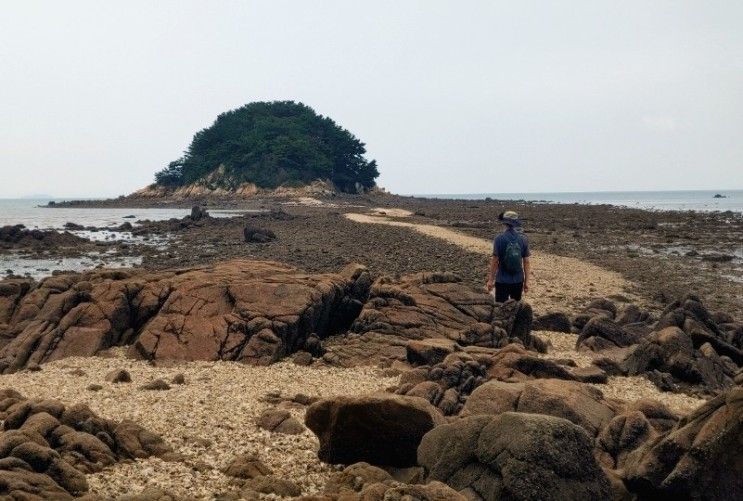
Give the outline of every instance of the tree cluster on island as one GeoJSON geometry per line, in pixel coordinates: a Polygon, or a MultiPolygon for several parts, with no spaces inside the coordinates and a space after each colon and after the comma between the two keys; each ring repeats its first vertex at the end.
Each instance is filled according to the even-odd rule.
{"type": "Polygon", "coordinates": [[[223,188],[229,189],[241,183],[252,183],[261,188],[296,187],[306,185],[318,180],[330,180],[340,191],[352,193],[372,188],[379,174],[375,161],[365,159],[365,145],[351,133],[337,124],[330,118],[317,114],[311,107],[292,101],[275,101],[271,102],[253,102],[236,109],[220,114],[212,125],[196,133],[183,156],[155,174],[156,185],[173,188],[203,181],[218,169],[223,173],[216,183],[223,183],[223,188]]]}

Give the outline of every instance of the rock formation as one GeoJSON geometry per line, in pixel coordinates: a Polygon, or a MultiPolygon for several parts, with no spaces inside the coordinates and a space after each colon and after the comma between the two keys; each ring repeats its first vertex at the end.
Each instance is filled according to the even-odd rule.
{"type": "Polygon", "coordinates": [[[88,486],[84,473],[97,472],[121,460],[147,457],[154,455],[167,459],[171,450],[159,436],[146,430],[132,421],[114,422],[98,417],[85,405],[66,406],[57,400],[29,400],[10,388],[0,391],[0,417],[3,421],[3,430],[0,436],[0,483],[2,494],[14,499],[72,499],[87,492],[88,486]]]}
{"type": "Polygon", "coordinates": [[[67,231],[61,232],[50,230],[29,229],[21,224],[16,225],[0,227],[0,249],[15,249],[19,248],[30,249],[46,249],[54,247],[67,246],[74,246],[83,243],[89,243],[89,240],[77,236],[67,231]]]}
{"type": "Polygon", "coordinates": [[[512,411],[535,414],[550,415],[566,419],[586,430],[591,436],[595,436],[616,414],[616,405],[605,400],[601,391],[579,382],[550,379],[538,379],[521,383],[508,383],[500,381],[490,381],[477,388],[468,399],[462,411],[462,416],[479,415],[483,414],[493,416],[512,411]]]}
{"type": "Polygon", "coordinates": [[[439,357],[466,346],[489,347],[503,347],[514,341],[529,348],[545,350],[542,342],[531,334],[532,314],[530,305],[513,301],[494,306],[491,295],[476,291],[461,282],[456,275],[445,273],[418,273],[395,279],[383,277],[375,281],[371,288],[369,299],[351,328],[352,334],[328,346],[328,351],[323,358],[327,363],[344,366],[363,364],[391,365],[395,361],[404,361],[412,356],[412,363],[436,363],[432,360],[415,359],[417,347],[424,347],[418,341],[424,341],[430,349],[432,341],[439,344],[435,350],[439,357]]]}
{"type": "Polygon", "coordinates": [[[151,273],[140,270],[120,271],[105,270],[57,275],[37,283],[26,280],[5,280],[0,288],[0,369],[5,372],[73,355],[88,356],[113,346],[129,345],[131,355],[147,359],[214,360],[236,360],[254,364],[269,364],[301,348],[313,334],[322,337],[346,330],[362,308],[370,283],[367,272],[361,267],[351,266],[338,274],[310,275],[278,263],[242,260],[233,260],[209,267],[151,273]]]}
{"type": "Polygon", "coordinates": [[[373,395],[362,397],[341,397],[317,402],[311,405],[306,412],[305,423],[318,437],[320,441],[319,457],[322,461],[335,464],[350,464],[363,461],[376,465],[403,467],[416,465],[416,451],[423,436],[436,426],[444,422],[443,416],[427,402],[421,398],[390,395],[373,395]]]}
{"type": "Polygon", "coordinates": [[[437,427],[424,437],[418,451],[418,461],[426,469],[427,479],[442,481],[472,500],[515,499],[525,500],[610,499],[610,482],[591,453],[591,440],[583,429],[564,419],[550,416],[510,412],[496,416],[473,416],[437,427]]]}
{"type": "Polygon", "coordinates": [[[625,479],[631,490],[648,499],[740,499],[743,495],[743,409],[743,387],[737,386],[716,397],[679,421],[677,425],[667,433],[654,436],[625,459],[625,479]]]}

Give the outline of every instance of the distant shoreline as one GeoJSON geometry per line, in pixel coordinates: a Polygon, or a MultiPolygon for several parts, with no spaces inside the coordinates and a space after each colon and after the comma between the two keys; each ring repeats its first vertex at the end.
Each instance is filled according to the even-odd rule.
{"type": "MultiPolygon", "coordinates": [[[[743,214],[743,190],[680,190],[676,191],[608,191],[586,192],[551,192],[516,193],[406,194],[399,195],[383,194],[352,195],[340,193],[333,196],[319,196],[312,197],[323,200],[346,201],[374,198],[394,197],[433,200],[460,200],[481,201],[494,200],[508,202],[535,204],[553,204],[608,205],[625,208],[655,211],[735,212],[743,214]]],[[[257,203],[272,203],[290,200],[297,197],[262,194],[254,196],[210,196],[187,198],[164,197],[160,198],[129,196],[113,198],[84,198],[76,199],[54,198],[38,198],[0,199],[37,202],[42,206],[46,206],[45,201],[52,208],[187,208],[197,204],[218,208],[237,208],[253,206],[257,203]]]]}

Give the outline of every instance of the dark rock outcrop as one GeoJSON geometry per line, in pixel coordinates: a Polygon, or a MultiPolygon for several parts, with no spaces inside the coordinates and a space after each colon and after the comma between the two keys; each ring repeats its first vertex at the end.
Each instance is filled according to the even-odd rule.
{"type": "Polygon", "coordinates": [[[90,241],[66,231],[60,232],[53,230],[28,229],[22,224],[7,226],[0,227],[0,249],[45,249],[59,247],[70,247],[78,245],[82,243],[90,243],[90,241]]]}
{"type": "Polygon", "coordinates": [[[262,413],[257,422],[258,427],[271,432],[293,435],[300,434],[306,429],[296,418],[292,417],[290,411],[279,409],[267,409],[262,413]]]}
{"type": "Polygon", "coordinates": [[[576,343],[576,349],[584,347],[594,351],[610,348],[617,348],[626,347],[636,343],[640,340],[642,336],[629,331],[609,318],[602,316],[595,316],[588,321],[582,329],[576,343]]]}
{"type": "Polygon", "coordinates": [[[621,468],[625,466],[628,455],[649,441],[668,431],[678,422],[678,417],[674,414],[663,404],[654,400],[642,399],[627,406],[622,412],[617,414],[600,432],[596,441],[597,454],[603,466],[612,469],[621,468]]]}
{"type": "Polygon", "coordinates": [[[339,397],[314,403],[306,410],[305,423],[318,437],[321,445],[318,454],[321,461],[336,464],[350,464],[362,461],[377,465],[407,467],[416,465],[416,452],[422,438],[426,433],[436,426],[443,423],[444,419],[437,409],[421,398],[382,394],[362,397],[339,397]]]}
{"type": "Polygon", "coordinates": [[[572,324],[568,315],[562,312],[549,312],[536,318],[532,327],[537,331],[542,330],[559,332],[570,333],[572,328],[572,324]]]}
{"type": "MultiPolygon", "coordinates": [[[[523,382],[541,378],[550,378],[568,381],[577,381],[596,382],[598,375],[575,369],[569,370],[551,360],[540,358],[524,348],[520,343],[512,343],[503,348],[498,349],[469,346],[452,351],[443,361],[432,365],[424,365],[401,374],[400,385],[395,389],[396,393],[425,398],[447,416],[457,414],[461,411],[467,398],[474,390],[487,381],[523,382]]],[[[428,341],[422,341],[424,347],[428,341]]],[[[605,375],[600,369],[595,369],[605,375]]]]}
{"type": "Polygon", "coordinates": [[[743,397],[743,387],[736,386],[711,400],[681,420],[669,432],[655,436],[629,455],[625,461],[625,480],[630,489],[645,499],[697,499],[722,500],[743,498],[743,397]]]}
{"type": "Polygon", "coordinates": [[[698,350],[694,347],[692,338],[679,328],[672,326],[653,333],[627,355],[623,362],[624,368],[629,375],[648,374],[650,380],[665,391],[673,390],[675,381],[691,385],[701,385],[707,392],[722,389],[733,385],[734,368],[727,365],[713,349],[698,350]]]}
{"type": "Polygon", "coordinates": [[[427,479],[442,481],[470,499],[480,500],[503,499],[535,500],[594,499],[610,499],[610,482],[592,454],[591,440],[584,430],[564,419],[542,415],[507,412],[496,416],[472,416],[435,428],[424,437],[418,450],[418,460],[427,472],[427,479]]]}
{"type": "Polygon", "coordinates": [[[404,483],[384,469],[361,462],[346,467],[343,471],[332,474],[324,489],[322,496],[313,499],[355,501],[377,501],[400,500],[437,501],[466,501],[466,498],[441,482],[433,481],[423,485],[416,482],[404,483]]]}

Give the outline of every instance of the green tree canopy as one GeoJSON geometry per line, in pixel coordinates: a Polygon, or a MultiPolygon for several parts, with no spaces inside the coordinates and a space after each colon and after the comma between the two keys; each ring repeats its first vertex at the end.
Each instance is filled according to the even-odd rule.
{"type": "Polygon", "coordinates": [[[237,183],[251,182],[262,188],[305,185],[319,179],[332,181],[341,191],[354,192],[358,183],[365,188],[373,187],[379,174],[374,160],[368,161],[364,158],[365,145],[349,132],[327,117],[320,115],[304,104],[291,101],[254,102],[219,115],[212,125],[196,133],[183,157],[171,163],[155,175],[156,184],[175,187],[205,179],[221,165],[224,169],[224,175],[213,181],[228,188],[237,183]]]}

